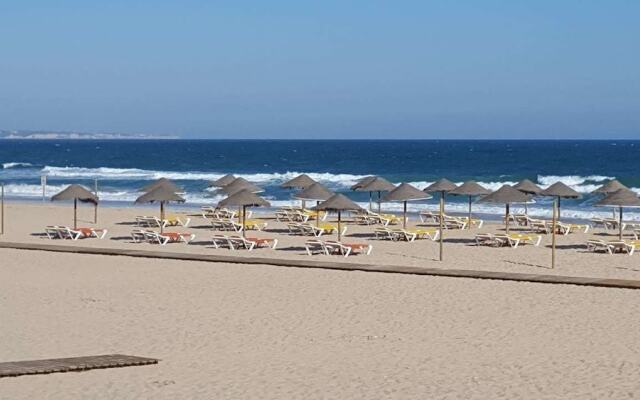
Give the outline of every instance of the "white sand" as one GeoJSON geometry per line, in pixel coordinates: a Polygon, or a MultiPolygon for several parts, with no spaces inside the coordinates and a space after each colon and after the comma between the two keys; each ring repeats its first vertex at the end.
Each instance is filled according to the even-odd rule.
{"type": "Polygon", "coordinates": [[[160,365],[0,379],[0,399],[201,399],[224,398],[287,399],[428,398],[465,399],[627,399],[640,392],[639,292],[628,290],[370,273],[205,263],[4,250],[0,250],[0,361],[118,353],[162,358],[160,365]]]}

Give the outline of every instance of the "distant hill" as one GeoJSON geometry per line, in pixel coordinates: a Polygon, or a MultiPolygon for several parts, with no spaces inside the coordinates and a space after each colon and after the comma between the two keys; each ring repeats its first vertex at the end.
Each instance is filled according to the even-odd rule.
{"type": "Polygon", "coordinates": [[[76,132],[37,131],[5,130],[0,130],[0,139],[31,139],[36,140],[59,139],[72,139],[77,140],[100,139],[106,140],[113,139],[179,139],[179,136],[165,135],[136,134],[122,133],[98,133],[76,132]]]}

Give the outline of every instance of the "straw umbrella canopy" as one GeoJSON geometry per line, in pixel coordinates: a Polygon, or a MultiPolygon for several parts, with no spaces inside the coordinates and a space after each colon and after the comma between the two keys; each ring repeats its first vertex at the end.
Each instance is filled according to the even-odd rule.
{"type": "Polygon", "coordinates": [[[311,178],[306,174],[301,174],[296,177],[285,182],[280,185],[281,188],[290,189],[305,189],[317,182],[311,178]]]}
{"type": "Polygon", "coordinates": [[[342,240],[341,239],[341,211],[356,211],[362,208],[344,195],[339,193],[335,194],[315,207],[314,208],[315,210],[324,211],[332,211],[338,213],[338,241],[342,240]]]}
{"type": "Polygon", "coordinates": [[[621,189],[624,189],[629,190],[629,188],[618,181],[619,180],[614,179],[609,181],[592,192],[594,194],[602,193],[603,194],[610,194],[615,192],[621,189]]]}
{"type": "MultiPolygon", "coordinates": [[[[329,199],[334,193],[323,185],[319,183],[314,183],[303,190],[295,194],[294,198],[304,201],[311,200],[315,200],[317,206],[321,200],[322,201],[329,199]]],[[[316,216],[316,226],[320,225],[319,224],[319,215],[316,216]]]]}
{"type": "Polygon", "coordinates": [[[471,179],[470,181],[463,182],[463,184],[449,192],[451,195],[455,195],[459,196],[463,195],[468,196],[468,229],[471,229],[472,209],[472,197],[477,196],[486,195],[490,193],[490,191],[471,179]]]}
{"type": "Polygon", "coordinates": [[[445,201],[445,197],[446,193],[451,191],[457,188],[455,184],[445,178],[443,178],[433,183],[424,189],[422,190],[428,193],[433,193],[440,192],[439,221],[439,260],[442,261],[443,259],[443,245],[444,235],[443,233],[444,229],[445,201]]]}
{"type": "Polygon", "coordinates": [[[512,187],[526,194],[531,195],[539,195],[543,190],[543,189],[529,179],[524,179],[512,187]]]}
{"type": "Polygon", "coordinates": [[[52,195],[51,201],[57,201],[74,200],[74,229],[77,229],[77,201],[85,202],[89,202],[97,205],[98,201],[98,197],[96,195],[80,185],[72,184],[60,192],[53,196],[52,195]]]}
{"type": "Polygon", "coordinates": [[[236,178],[233,174],[227,174],[216,180],[210,181],[208,186],[211,187],[223,187],[233,182],[236,178]]]}
{"type": "MultiPolygon", "coordinates": [[[[385,179],[378,176],[368,176],[363,178],[351,187],[352,190],[357,191],[369,192],[369,210],[372,210],[372,193],[378,191],[378,188],[380,188],[380,192],[385,191],[389,191],[396,187],[385,179]],[[371,184],[371,190],[365,188],[371,184]]],[[[380,193],[378,197],[380,202],[380,193]]],[[[380,208],[379,206],[378,212],[380,212],[380,208]]]]}
{"type": "Polygon", "coordinates": [[[270,203],[249,190],[245,189],[242,189],[230,195],[226,198],[219,202],[219,207],[240,207],[242,210],[242,231],[243,237],[245,236],[246,218],[246,207],[269,207],[270,203]]]}
{"type": "Polygon", "coordinates": [[[183,190],[174,183],[174,182],[166,178],[160,178],[155,181],[141,188],[141,192],[149,192],[158,187],[163,186],[175,193],[181,192],[183,190]]]}
{"type": "Polygon", "coordinates": [[[580,197],[580,194],[562,182],[559,181],[550,186],[542,191],[539,195],[546,196],[551,196],[556,197],[557,201],[558,218],[560,218],[560,214],[561,206],[560,207],[561,198],[575,199],[580,197]]]}
{"type": "MultiPolygon", "coordinates": [[[[135,202],[136,204],[145,203],[149,203],[160,202],[160,220],[164,220],[164,207],[165,203],[170,202],[183,202],[186,200],[180,196],[173,191],[167,186],[159,186],[154,189],[144,194],[136,199],[135,202]]],[[[163,228],[162,223],[160,227],[162,234],[163,228]]]]}
{"type": "Polygon", "coordinates": [[[640,207],[640,199],[636,193],[628,189],[621,189],[609,194],[605,197],[599,201],[594,204],[597,206],[606,206],[619,207],[619,239],[622,240],[622,229],[623,211],[623,207],[640,207]]]}
{"type": "Polygon", "coordinates": [[[385,201],[403,201],[403,228],[406,228],[407,212],[407,202],[414,200],[422,200],[431,198],[431,196],[422,191],[407,183],[401,183],[400,185],[386,194],[383,199],[385,201]]]}
{"type": "MultiPolygon", "coordinates": [[[[614,179],[609,181],[592,192],[592,194],[603,194],[605,195],[616,192],[616,191],[621,189],[625,189],[629,190],[629,188],[624,185],[617,180],[614,179]]],[[[617,217],[616,216],[616,211],[614,207],[613,212],[613,218],[617,217]]]]}
{"type": "Polygon", "coordinates": [[[504,185],[496,191],[480,199],[479,202],[486,203],[505,204],[505,227],[507,234],[509,231],[509,212],[510,204],[515,203],[522,203],[529,200],[529,196],[509,185],[504,185]]]}
{"type": "Polygon", "coordinates": [[[263,189],[241,177],[238,177],[228,184],[222,187],[221,190],[228,195],[234,194],[236,192],[242,190],[247,190],[253,193],[259,193],[264,191],[263,189]]]}
{"type": "MultiPolygon", "coordinates": [[[[309,187],[317,182],[311,178],[306,174],[301,174],[296,177],[285,182],[280,185],[281,188],[288,189],[305,189],[309,187]]],[[[302,208],[305,209],[305,199],[302,199],[302,208]]]]}

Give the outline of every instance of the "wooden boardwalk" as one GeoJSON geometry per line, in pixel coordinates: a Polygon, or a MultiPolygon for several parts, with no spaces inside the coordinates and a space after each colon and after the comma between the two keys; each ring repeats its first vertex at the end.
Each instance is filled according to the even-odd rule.
{"type": "Polygon", "coordinates": [[[6,362],[0,363],[0,378],[5,377],[12,377],[24,375],[43,374],[78,371],[82,371],[94,369],[111,368],[157,364],[157,359],[115,354],[110,355],[104,355],[68,358],[34,360],[28,361],[6,362]]]}
{"type": "Polygon", "coordinates": [[[272,266],[327,269],[349,271],[361,271],[435,276],[498,280],[556,284],[564,284],[631,289],[640,289],[640,280],[598,278],[507,272],[450,269],[389,265],[375,265],[363,263],[348,263],[335,260],[327,261],[292,259],[281,259],[270,257],[243,257],[231,255],[214,255],[142,250],[89,247],[85,247],[74,245],[64,245],[33,243],[0,242],[0,248],[100,255],[121,256],[222,263],[274,265],[272,266]]]}

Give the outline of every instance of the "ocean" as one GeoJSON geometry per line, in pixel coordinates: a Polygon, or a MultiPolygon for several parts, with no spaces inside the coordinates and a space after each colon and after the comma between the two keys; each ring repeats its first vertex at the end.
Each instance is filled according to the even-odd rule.
{"type": "MultiPolygon", "coordinates": [[[[583,194],[581,199],[562,201],[562,214],[564,218],[583,219],[596,215],[611,216],[611,210],[592,206],[598,197],[589,193],[607,180],[615,178],[640,193],[640,141],[558,141],[380,140],[330,140],[322,141],[290,140],[0,140],[0,182],[4,182],[7,198],[37,201],[42,195],[41,176],[47,175],[46,195],[51,196],[71,183],[80,183],[92,188],[97,178],[100,198],[108,204],[131,204],[139,194],[139,188],[160,177],[172,178],[186,191],[187,207],[215,203],[225,197],[207,186],[207,182],[228,173],[243,177],[266,189],[263,195],[274,207],[291,204],[293,191],[279,188],[279,184],[301,173],[306,173],[335,191],[343,192],[364,206],[368,203],[368,194],[352,192],[349,187],[362,177],[373,174],[382,176],[395,183],[408,182],[422,189],[442,176],[459,183],[472,178],[492,191],[504,184],[513,184],[526,177],[544,187],[560,180],[583,194]]],[[[528,208],[531,215],[550,216],[550,199],[538,198],[528,208]]],[[[505,210],[500,206],[477,204],[473,207],[477,214],[498,218],[505,210]]],[[[447,212],[464,212],[467,207],[467,198],[447,197],[447,212]]],[[[436,198],[410,204],[409,209],[435,208],[437,202],[436,198]]],[[[385,203],[382,208],[392,211],[401,209],[401,204],[385,203]]],[[[639,212],[627,212],[626,218],[640,220],[639,212]]]]}

